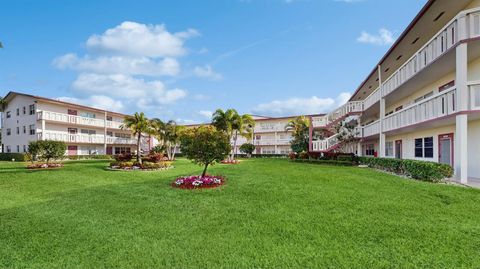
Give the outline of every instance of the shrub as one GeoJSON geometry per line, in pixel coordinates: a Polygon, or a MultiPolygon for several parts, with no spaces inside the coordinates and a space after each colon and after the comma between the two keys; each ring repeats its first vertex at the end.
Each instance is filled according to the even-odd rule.
{"type": "Polygon", "coordinates": [[[31,160],[36,160],[38,157],[43,160],[48,164],[51,159],[64,159],[67,147],[65,143],[60,141],[46,140],[41,140],[39,141],[31,141],[29,144],[29,148],[28,153],[32,156],[31,160]]]}
{"type": "Polygon", "coordinates": [[[133,156],[131,153],[125,153],[121,154],[118,154],[114,155],[114,159],[117,161],[122,162],[131,161],[131,160],[133,156]]]}
{"type": "Polygon", "coordinates": [[[14,158],[14,160],[19,162],[26,161],[26,155],[22,153],[0,153],[0,161],[12,161],[14,158]]]}
{"type": "Polygon", "coordinates": [[[297,153],[295,152],[290,152],[288,156],[290,160],[295,160],[297,157],[297,153]]]}
{"type": "Polygon", "coordinates": [[[305,160],[309,159],[309,154],[306,152],[300,152],[298,155],[299,158],[305,160]]]}
{"type": "Polygon", "coordinates": [[[449,165],[432,162],[421,161],[415,160],[406,160],[387,158],[358,157],[358,159],[360,164],[368,165],[370,167],[410,177],[414,179],[431,182],[439,182],[446,178],[449,178],[453,176],[453,168],[449,165]]]}
{"type": "Polygon", "coordinates": [[[148,156],[143,159],[145,161],[150,162],[157,163],[163,160],[164,158],[164,154],[160,153],[155,153],[151,152],[148,156]]]}
{"type": "Polygon", "coordinates": [[[166,146],[164,145],[158,145],[156,146],[152,148],[151,147],[150,153],[159,153],[164,154],[166,150],[166,146]]]}
{"type": "Polygon", "coordinates": [[[253,144],[249,143],[245,143],[240,146],[240,151],[245,154],[247,154],[247,156],[251,156],[249,155],[253,154],[254,150],[255,150],[255,146],[253,144]]]}

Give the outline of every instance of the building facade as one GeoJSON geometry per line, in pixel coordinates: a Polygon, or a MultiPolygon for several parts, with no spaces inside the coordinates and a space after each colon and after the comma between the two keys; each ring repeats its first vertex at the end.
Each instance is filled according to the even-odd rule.
{"type": "Polygon", "coordinates": [[[312,118],[310,150],[314,152],[331,152],[340,147],[336,132],[322,139],[315,139],[314,133],[326,130],[332,131],[332,126],[348,117],[356,117],[358,124],[356,131],[358,142],[355,152],[359,155],[423,160],[449,164],[454,167],[456,177],[463,183],[467,183],[469,178],[480,178],[480,164],[477,155],[480,151],[480,0],[430,0],[355,92],[348,103],[336,110],[324,116],[312,118]]]}
{"type": "Polygon", "coordinates": [[[64,141],[67,145],[67,155],[83,155],[116,154],[136,151],[137,140],[132,137],[131,131],[120,129],[125,115],[94,108],[26,94],[11,92],[5,96],[7,104],[2,115],[2,146],[3,152],[20,153],[27,152],[29,141],[46,140],[64,141]]]}

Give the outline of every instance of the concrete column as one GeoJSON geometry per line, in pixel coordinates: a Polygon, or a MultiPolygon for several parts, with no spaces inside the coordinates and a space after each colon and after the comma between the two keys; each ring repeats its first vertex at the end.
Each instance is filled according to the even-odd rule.
{"type": "Polygon", "coordinates": [[[380,87],[379,89],[381,94],[380,95],[380,121],[379,148],[379,157],[385,157],[385,135],[383,131],[383,123],[385,115],[385,109],[386,111],[385,104],[385,99],[383,95],[383,89],[382,72],[380,64],[378,67],[378,74],[380,87]]]}
{"type": "Polygon", "coordinates": [[[104,153],[102,154],[107,154],[107,113],[105,110],[104,115],[104,153]]]}
{"type": "MultiPolygon", "coordinates": [[[[458,180],[466,184],[468,181],[468,114],[460,114],[456,116],[456,122],[455,145],[455,160],[455,174],[458,180]]],[[[459,113],[464,113],[469,110],[469,97],[467,81],[468,81],[468,45],[464,43],[456,47],[456,77],[457,99],[457,108],[459,113]]]]}
{"type": "MultiPolygon", "coordinates": [[[[45,121],[43,118],[41,121],[41,126],[42,140],[45,140],[45,132],[46,126],[45,128],[46,123],[45,125],[45,121]]],[[[36,134],[37,136],[37,141],[38,139],[38,134],[36,134]]]]}
{"type": "Polygon", "coordinates": [[[357,156],[361,157],[363,155],[362,148],[362,143],[359,141],[357,144],[357,156]]]}

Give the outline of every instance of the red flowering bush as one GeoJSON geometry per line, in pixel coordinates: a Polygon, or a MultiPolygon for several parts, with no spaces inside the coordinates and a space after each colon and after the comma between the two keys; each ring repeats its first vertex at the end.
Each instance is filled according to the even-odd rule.
{"type": "Polygon", "coordinates": [[[189,176],[177,178],[172,184],[173,187],[184,189],[190,189],[209,188],[213,188],[218,187],[224,184],[225,182],[225,178],[220,176],[214,176],[206,175],[202,177],[203,176],[194,175],[196,176],[189,176]]]}
{"type": "Polygon", "coordinates": [[[44,169],[59,168],[65,166],[61,163],[33,163],[28,165],[27,164],[27,169],[44,169]]]}
{"type": "Polygon", "coordinates": [[[295,152],[290,152],[288,156],[290,160],[295,160],[297,157],[297,153],[295,152]]]}
{"type": "Polygon", "coordinates": [[[160,153],[157,153],[151,152],[148,156],[142,159],[142,161],[157,163],[161,162],[161,161],[165,160],[164,154],[160,153]]]}
{"type": "Polygon", "coordinates": [[[114,159],[119,162],[127,162],[131,160],[133,156],[131,153],[124,153],[122,154],[118,154],[114,155],[114,159]]]}
{"type": "Polygon", "coordinates": [[[241,162],[238,160],[225,160],[221,161],[221,164],[238,164],[241,162]]]}

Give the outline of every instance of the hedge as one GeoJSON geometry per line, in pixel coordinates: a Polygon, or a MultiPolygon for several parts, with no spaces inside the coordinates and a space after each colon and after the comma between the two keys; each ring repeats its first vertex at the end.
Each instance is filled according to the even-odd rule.
{"type": "Polygon", "coordinates": [[[291,161],[295,162],[304,163],[323,165],[340,166],[353,166],[354,164],[353,162],[349,161],[331,160],[312,159],[296,159],[291,161]]]}
{"type": "Polygon", "coordinates": [[[111,160],[112,158],[112,156],[110,155],[69,155],[65,157],[70,160],[87,160],[91,159],[106,160],[111,160]]]}
{"type": "Polygon", "coordinates": [[[431,182],[440,182],[446,178],[449,178],[453,176],[453,168],[449,165],[439,163],[413,160],[405,160],[389,158],[358,157],[359,164],[367,165],[372,168],[378,169],[393,173],[410,177],[414,179],[431,182]]]}
{"type": "Polygon", "coordinates": [[[12,159],[16,159],[14,160],[20,162],[26,161],[26,155],[23,153],[0,153],[0,161],[12,161],[12,159]]]}

